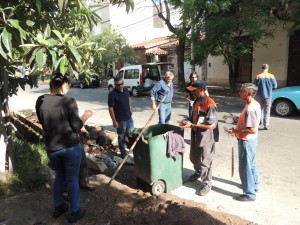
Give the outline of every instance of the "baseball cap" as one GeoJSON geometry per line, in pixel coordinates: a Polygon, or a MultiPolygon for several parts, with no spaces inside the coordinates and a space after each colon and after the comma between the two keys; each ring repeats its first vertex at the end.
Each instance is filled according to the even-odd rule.
{"type": "Polygon", "coordinates": [[[267,64],[263,64],[262,67],[262,69],[268,69],[269,67],[269,65],[267,64]]]}
{"type": "Polygon", "coordinates": [[[200,88],[206,90],[206,85],[205,81],[201,80],[195,80],[197,81],[193,81],[191,85],[186,88],[190,91],[196,90],[194,89],[200,88]]]}

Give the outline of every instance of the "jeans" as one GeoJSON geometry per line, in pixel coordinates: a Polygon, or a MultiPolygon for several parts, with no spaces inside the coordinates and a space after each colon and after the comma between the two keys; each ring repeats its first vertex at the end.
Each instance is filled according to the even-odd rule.
{"type": "Polygon", "coordinates": [[[70,208],[71,212],[77,212],[80,208],[79,180],[79,172],[82,155],[82,148],[81,144],[77,144],[76,146],[55,151],[47,151],[48,156],[50,160],[55,171],[56,175],[54,183],[54,206],[56,207],[63,204],[63,191],[65,182],[67,183],[68,193],[69,198],[70,202],[70,208]]]}
{"type": "MultiPolygon", "coordinates": [[[[159,110],[158,108],[159,118],[159,124],[169,124],[169,122],[171,118],[171,102],[169,103],[163,103],[161,104],[159,110]]],[[[159,104],[159,103],[160,102],[156,103],[159,104]]]]}
{"type": "Polygon", "coordinates": [[[242,185],[243,194],[247,196],[247,197],[255,200],[256,199],[256,195],[255,190],[259,190],[259,183],[256,165],[256,154],[257,138],[250,140],[239,140],[238,143],[239,166],[239,173],[242,185]]]}
{"type": "Polygon", "coordinates": [[[273,99],[269,98],[264,99],[257,96],[255,97],[256,101],[260,104],[261,108],[261,118],[260,120],[264,127],[268,127],[269,125],[270,120],[271,106],[272,102],[270,101],[273,99]]]}
{"type": "Polygon", "coordinates": [[[127,154],[126,147],[125,136],[127,132],[132,132],[134,128],[134,125],[132,117],[130,117],[130,119],[126,121],[118,121],[118,125],[119,125],[117,129],[118,139],[119,148],[122,155],[123,153],[123,155],[127,154]]]}

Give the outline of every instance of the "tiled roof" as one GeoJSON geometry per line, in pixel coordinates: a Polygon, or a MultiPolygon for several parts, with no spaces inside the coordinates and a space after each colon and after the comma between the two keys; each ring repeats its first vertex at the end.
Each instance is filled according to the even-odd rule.
{"type": "Polygon", "coordinates": [[[164,50],[160,48],[156,48],[158,47],[154,48],[148,49],[145,51],[145,55],[168,55],[168,51],[164,50]]]}
{"type": "Polygon", "coordinates": [[[168,36],[164,37],[162,37],[151,39],[151,40],[136,44],[131,46],[134,49],[146,49],[145,55],[167,55],[168,53],[168,48],[173,48],[177,46],[178,44],[178,40],[174,39],[172,39],[168,36]]]}

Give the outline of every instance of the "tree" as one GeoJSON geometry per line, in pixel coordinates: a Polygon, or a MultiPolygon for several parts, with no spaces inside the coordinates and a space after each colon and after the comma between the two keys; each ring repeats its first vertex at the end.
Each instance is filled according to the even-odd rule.
{"type": "Polygon", "coordinates": [[[177,60],[178,76],[178,80],[179,86],[184,87],[185,87],[184,66],[184,60],[185,47],[187,39],[187,36],[191,28],[190,19],[190,17],[182,17],[181,19],[181,23],[178,25],[173,25],[171,22],[171,8],[182,10],[185,3],[190,1],[170,0],[172,1],[162,0],[151,0],[156,9],[158,13],[158,15],[166,24],[169,30],[170,31],[174,34],[175,38],[177,38],[179,42],[178,46],[176,48],[177,60]]]}
{"type": "Polygon", "coordinates": [[[204,54],[210,54],[213,56],[218,56],[222,55],[224,58],[224,63],[227,64],[229,71],[229,83],[232,90],[236,91],[236,81],[238,73],[239,63],[239,59],[242,57],[248,57],[248,61],[252,61],[252,50],[255,45],[259,44],[268,45],[263,41],[267,38],[273,38],[273,33],[272,26],[276,23],[275,18],[268,15],[269,7],[270,6],[259,0],[243,1],[245,0],[223,0],[219,1],[211,1],[201,5],[197,5],[196,11],[201,13],[201,15],[197,15],[198,23],[195,22],[195,29],[192,35],[199,40],[196,49],[204,54]]]}
{"type": "Polygon", "coordinates": [[[134,50],[127,44],[124,36],[113,31],[115,30],[105,29],[101,34],[93,37],[92,41],[96,43],[97,46],[100,46],[105,49],[99,56],[99,51],[94,52],[94,61],[92,65],[96,72],[105,76],[107,75],[112,66],[112,63],[117,62],[122,63],[120,64],[129,63],[133,64],[137,63],[137,57],[134,50]],[[100,57],[103,53],[104,57],[100,57]]]}
{"type": "MultiPolygon", "coordinates": [[[[25,88],[25,84],[29,84],[32,87],[37,85],[36,79],[44,74],[42,69],[47,67],[64,73],[69,69],[74,71],[86,69],[90,58],[85,54],[89,52],[91,43],[81,43],[87,38],[92,27],[100,18],[86,6],[82,0],[37,0],[33,2],[30,0],[12,0],[8,1],[1,1],[0,6],[0,100],[0,147],[2,155],[0,155],[0,161],[3,162],[2,158],[7,156],[5,152],[8,133],[9,126],[9,111],[8,96],[17,93],[18,87],[25,88]],[[17,76],[20,66],[28,66],[30,70],[30,74],[25,76],[17,76]]],[[[114,4],[126,4],[127,11],[134,6],[133,0],[110,0],[114,4]]],[[[0,171],[4,170],[3,163],[0,166],[0,171]]]]}

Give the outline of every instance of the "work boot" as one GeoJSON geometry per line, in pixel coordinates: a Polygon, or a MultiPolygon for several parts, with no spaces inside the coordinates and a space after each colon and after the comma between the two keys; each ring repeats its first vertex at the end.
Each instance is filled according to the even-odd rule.
{"type": "Polygon", "coordinates": [[[194,174],[189,177],[189,181],[193,182],[199,179],[201,175],[200,173],[196,172],[194,174]]]}

